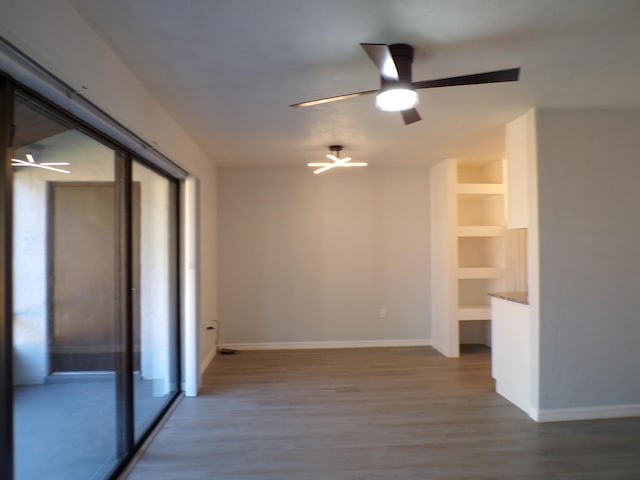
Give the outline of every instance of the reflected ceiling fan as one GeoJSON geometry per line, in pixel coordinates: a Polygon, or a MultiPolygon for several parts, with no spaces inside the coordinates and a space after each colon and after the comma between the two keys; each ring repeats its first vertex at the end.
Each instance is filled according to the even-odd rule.
{"type": "Polygon", "coordinates": [[[412,78],[412,66],[414,54],[414,50],[412,46],[405,44],[376,44],[362,43],[361,46],[380,71],[380,88],[375,90],[369,90],[297,103],[289,106],[294,107],[307,107],[376,93],[376,106],[379,110],[400,112],[406,125],[419,121],[421,118],[415,107],[418,103],[417,89],[518,81],[519,77],[519,68],[508,69],[467,75],[414,82],[412,78]]]}

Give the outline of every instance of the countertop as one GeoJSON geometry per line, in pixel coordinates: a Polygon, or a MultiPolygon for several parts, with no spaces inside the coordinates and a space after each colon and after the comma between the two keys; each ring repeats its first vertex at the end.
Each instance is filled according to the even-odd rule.
{"type": "Polygon", "coordinates": [[[489,295],[498,298],[505,300],[527,305],[529,304],[528,299],[528,292],[496,292],[494,293],[489,293],[489,295]]]}

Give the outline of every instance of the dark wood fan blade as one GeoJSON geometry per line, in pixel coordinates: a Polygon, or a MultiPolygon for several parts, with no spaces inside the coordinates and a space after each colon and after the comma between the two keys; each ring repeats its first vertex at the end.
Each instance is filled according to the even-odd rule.
{"type": "Polygon", "coordinates": [[[438,79],[412,82],[413,87],[417,89],[469,85],[491,83],[507,82],[518,81],[520,68],[509,69],[482,73],[461,76],[438,79]]]}
{"type": "Polygon", "coordinates": [[[358,92],[337,96],[324,98],[303,102],[290,105],[292,107],[297,107],[295,108],[312,106],[331,102],[348,99],[371,94],[378,93],[379,89],[371,90],[358,92]]]}
{"type": "Polygon", "coordinates": [[[391,81],[397,81],[399,77],[397,70],[390,51],[387,44],[376,44],[360,43],[361,46],[373,62],[377,67],[380,74],[383,79],[391,81]]]}
{"type": "Polygon", "coordinates": [[[417,122],[421,120],[421,118],[418,112],[415,108],[409,110],[401,111],[402,117],[406,126],[407,125],[417,122]]]}

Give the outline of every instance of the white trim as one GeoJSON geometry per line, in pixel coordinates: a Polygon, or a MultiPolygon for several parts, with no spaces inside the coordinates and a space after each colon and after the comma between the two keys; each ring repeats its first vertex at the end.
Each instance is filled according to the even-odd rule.
{"type": "Polygon", "coordinates": [[[182,346],[184,381],[182,386],[186,396],[191,397],[197,395],[201,380],[199,365],[199,298],[198,223],[198,179],[190,176],[182,182],[181,250],[182,310],[182,346]]]}
{"type": "Polygon", "coordinates": [[[561,409],[545,409],[541,410],[533,409],[529,412],[530,417],[538,422],[552,422],[617,418],[640,416],[640,404],[631,404],[629,405],[617,405],[603,406],[585,407],[561,409]]]}
{"type": "Polygon", "coordinates": [[[398,347],[419,346],[431,346],[431,339],[399,339],[395,340],[365,340],[343,341],[317,341],[295,342],[274,342],[252,343],[232,343],[220,344],[220,348],[226,348],[238,350],[281,350],[304,349],[327,349],[350,348],[398,347]]]}
{"type": "Polygon", "coordinates": [[[211,350],[207,355],[205,359],[200,363],[200,375],[202,375],[215,357],[217,353],[217,348],[214,346],[211,350]]]}

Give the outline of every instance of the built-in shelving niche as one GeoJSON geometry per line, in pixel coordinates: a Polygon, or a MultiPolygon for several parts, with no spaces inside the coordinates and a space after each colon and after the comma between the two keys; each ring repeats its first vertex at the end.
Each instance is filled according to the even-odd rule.
{"type": "Polygon", "coordinates": [[[501,290],[505,272],[505,236],[506,232],[505,197],[505,166],[503,160],[481,161],[463,161],[449,158],[438,165],[433,171],[433,201],[437,204],[445,204],[448,215],[439,215],[435,212],[432,229],[446,232],[447,243],[441,242],[441,237],[436,238],[435,255],[441,255],[447,260],[438,264],[439,279],[445,282],[447,290],[436,288],[434,302],[434,320],[438,334],[437,342],[441,352],[448,356],[459,356],[460,345],[469,343],[490,345],[491,332],[490,327],[491,314],[488,292],[501,290]]]}

